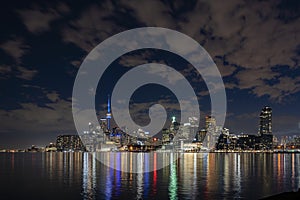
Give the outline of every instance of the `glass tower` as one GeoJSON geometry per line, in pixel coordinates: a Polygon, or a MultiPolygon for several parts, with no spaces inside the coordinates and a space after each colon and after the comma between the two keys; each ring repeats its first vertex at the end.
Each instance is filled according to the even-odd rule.
{"type": "Polygon", "coordinates": [[[272,111],[271,107],[265,106],[262,110],[260,116],[259,131],[259,135],[273,134],[272,133],[272,111]]]}

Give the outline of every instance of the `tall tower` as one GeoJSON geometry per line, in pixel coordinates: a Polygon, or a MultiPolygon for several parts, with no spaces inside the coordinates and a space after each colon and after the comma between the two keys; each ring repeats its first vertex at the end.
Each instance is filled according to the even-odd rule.
{"type": "Polygon", "coordinates": [[[215,132],[216,130],[216,120],[214,116],[209,116],[209,115],[205,117],[205,127],[207,131],[211,131],[215,132]]]}
{"type": "Polygon", "coordinates": [[[261,135],[272,134],[272,111],[271,107],[265,106],[262,110],[260,115],[259,130],[258,132],[260,136],[261,135]]]}
{"type": "Polygon", "coordinates": [[[176,132],[179,128],[180,124],[176,121],[176,117],[174,115],[172,118],[171,126],[170,124],[170,129],[171,131],[176,132]]]}
{"type": "Polygon", "coordinates": [[[208,148],[210,149],[215,148],[215,146],[217,142],[219,135],[217,134],[216,119],[214,116],[209,116],[209,115],[205,117],[205,123],[206,137],[204,141],[204,145],[208,148]]]}
{"type": "Polygon", "coordinates": [[[107,122],[107,128],[109,132],[111,129],[110,125],[111,113],[110,97],[109,95],[108,95],[107,110],[106,118],[107,122]]]}

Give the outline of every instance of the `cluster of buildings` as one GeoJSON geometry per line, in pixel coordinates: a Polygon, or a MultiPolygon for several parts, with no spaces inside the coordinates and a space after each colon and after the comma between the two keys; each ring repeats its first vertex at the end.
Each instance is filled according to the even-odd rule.
{"type": "Polygon", "coordinates": [[[160,139],[153,137],[151,137],[149,133],[141,129],[136,130],[134,133],[127,134],[125,126],[121,128],[117,127],[111,127],[111,119],[112,117],[111,112],[110,99],[108,96],[107,112],[106,117],[101,119],[99,125],[97,126],[90,122],[88,125],[88,130],[87,130],[80,134],[80,137],[77,137],[76,140],[69,139],[69,137],[75,138],[75,135],[71,136],[65,135],[58,136],[56,144],[57,146],[57,151],[88,151],[92,152],[107,151],[149,151],[158,149],[160,146],[160,139]],[[71,146],[70,141],[72,144],[71,146]]]}
{"type": "Polygon", "coordinates": [[[282,136],[280,140],[272,134],[272,111],[271,107],[265,106],[261,111],[259,118],[259,127],[257,135],[241,134],[238,135],[230,133],[228,129],[223,128],[216,144],[216,151],[226,151],[224,152],[233,151],[257,151],[280,152],[300,152],[300,136],[282,136]]]}
{"type": "Polygon", "coordinates": [[[33,152],[47,152],[86,151],[92,152],[107,151],[151,151],[155,150],[160,151],[199,152],[200,151],[223,152],[248,151],[269,151],[276,152],[296,149],[300,149],[300,136],[283,136],[279,141],[272,133],[272,108],[267,106],[262,109],[259,118],[259,125],[258,134],[254,135],[246,134],[233,134],[226,128],[218,126],[214,116],[205,116],[205,127],[199,129],[199,118],[195,117],[189,117],[186,123],[181,124],[176,121],[176,117],[172,117],[171,123],[169,127],[162,130],[160,138],[150,136],[149,132],[140,129],[128,134],[125,127],[121,128],[117,127],[111,128],[111,119],[110,98],[108,98],[108,107],[106,117],[100,120],[100,124],[96,126],[92,123],[88,123],[88,130],[79,135],[58,135],[55,143],[51,143],[47,146],[43,148],[38,148],[34,146],[24,151],[33,152]]]}
{"type": "Polygon", "coordinates": [[[272,151],[274,148],[274,143],[275,145],[277,139],[273,136],[272,131],[272,111],[271,107],[266,106],[262,110],[259,117],[260,118],[259,123],[259,127],[258,134],[256,135],[240,134],[241,135],[231,134],[228,129],[224,128],[221,131],[220,135],[216,144],[216,150],[234,151],[257,150],[268,151],[272,151]]]}

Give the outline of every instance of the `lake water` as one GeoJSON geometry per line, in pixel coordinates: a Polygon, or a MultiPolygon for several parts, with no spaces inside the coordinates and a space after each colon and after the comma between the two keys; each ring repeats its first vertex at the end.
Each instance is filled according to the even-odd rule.
{"type": "Polygon", "coordinates": [[[100,153],[95,156],[89,153],[73,152],[75,153],[0,153],[0,199],[129,199],[245,199],[256,199],[288,191],[298,190],[300,186],[300,154],[239,153],[211,153],[207,154],[199,153],[184,153],[171,164],[161,169],[147,173],[130,173],[131,165],[141,166],[142,170],[148,167],[148,162],[155,169],[157,162],[155,153],[100,153]],[[112,166],[119,166],[119,169],[126,168],[123,172],[106,166],[97,160],[96,156],[107,157],[112,166]],[[142,158],[142,164],[134,158],[142,158]]]}

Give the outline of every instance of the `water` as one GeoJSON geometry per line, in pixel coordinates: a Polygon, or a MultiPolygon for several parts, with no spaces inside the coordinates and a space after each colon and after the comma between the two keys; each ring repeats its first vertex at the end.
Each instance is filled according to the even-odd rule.
{"type": "MultiPolygon", "coordinates": [[[[129,199],[228,199],[256,199],[287,191],[297,190],[300,186],[300,154],[235,153],[213,153],[207,154],[195,153],[185,153],[171,165],[150,173],[129,173],[120,171],[107,167],[98,161],[91,154],[74,152],[75,153],[0,153],[0,199],[129,199]]],[[[156,158],[145,153],[106,153],[99,156],[108,156],[110,164],[125,167],[124,160],[129,160],[137,156],[144,158],[141,168],[147,167],[145,158],[156,158]]],[[[152,162],[154,169],[157,162],[152,162]]]]}

